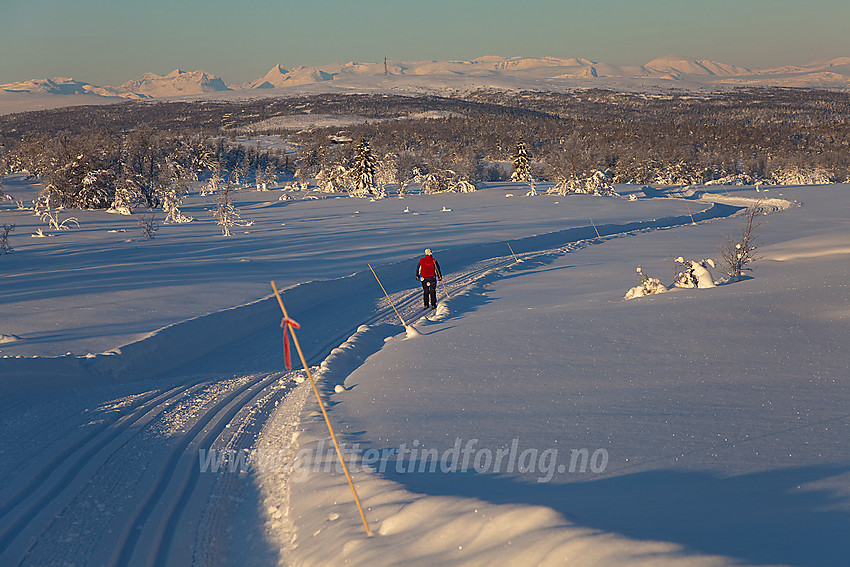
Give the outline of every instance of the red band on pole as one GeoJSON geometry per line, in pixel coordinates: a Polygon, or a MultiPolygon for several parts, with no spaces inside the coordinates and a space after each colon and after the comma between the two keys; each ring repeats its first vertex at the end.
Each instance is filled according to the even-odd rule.
{"type": "Polygon", "coordinates": [[[298,330],[301,326],[295,321],[286,317],[284,317],[281,322],[281,326],[284,330],[283,335],[285,366],[286,370],[292,370],[291,359],[291,353],[287,330],[291,327],[298,330]]]}

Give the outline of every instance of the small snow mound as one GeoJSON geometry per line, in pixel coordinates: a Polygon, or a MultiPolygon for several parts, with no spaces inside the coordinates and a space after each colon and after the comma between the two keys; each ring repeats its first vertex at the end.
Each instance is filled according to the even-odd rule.
{"type": "Polygon", "coordinates": [[[421,335],[412,325],[408,325],[405,327],[406,331],[406,338],[409,339],[415,337],[421,336],[421,335]]]}
{"type": "Polygon", "coordinates": [[[334,392],[336,393],[340,393],[346,391],[346,387],[340,384],[337,384],[334,388],[334,392]]]}
{"type": "Polygon", "coordinates": [[[441,212],[450,212],[453,210],[450,208],[445,207],[447,206],[443,206],[441,210],[441,212]]]}
{"type": "Polygon", "coordinates": [[[626,293],[625,298],[627,300],[650,295],[667,292],[668,288],[664,285],[656,278],[649,278],[640,285],[632,288],[626,293]]]}
{"type": "Polygon", "coordinates": [[[703,289],[712,288],[716,286],[712,276],[707,267],[715,267],[714,261],[710,258],[700,261],[689,261],[680,256],[675,259],[676,263],[681,265],[684,269],[677,274],[674,285],[681,288],[696,288],[703,289]]]}
{"type": "Polygon", "coordinates": [[[19,336],[12,334],[0,334],[0,344],[13,343],[22,340],[19,336]]]}

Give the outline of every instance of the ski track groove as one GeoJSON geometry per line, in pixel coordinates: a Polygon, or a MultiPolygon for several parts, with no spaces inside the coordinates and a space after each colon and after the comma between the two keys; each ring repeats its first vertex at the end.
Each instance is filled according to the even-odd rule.
{"type": "Polygon", "coordinates": [[[199,387],[198,383],[179,386],[145,399],[131,409],[131,413],[125,413],[89,433],[44,465],[39,472],[4,505],[0,518],[6,526],[0,537],[0,556],[4,553],[18,536],[40,515],[59,502],[71,501],[73,495],[60,499],[60,495],[72,492],[75,485],[73,481],[80,475],[88,464],[97,459],[103,462],[119,448],[104,451],[113,441],[147,416],[153,419],[153,413],[160,414],[166,411],[185,397],[187,393],[199,387]],[[28,505],[22,504],[33,495],[37,495],[36,499],[28,505]],[[22,507],[12,519],[5,518],[16,509],[22,507]],[[61,475],[50,483],[49,487],[43,488],[57,474],[61,475]]]}
{"type": "MultiPolygon", "coordinates": [[[[232,516],[231,503],[227,498],[231,494],[239,476],[235,474],[221,474],[216,477],[208,499],[218,504],[214,506],[205,506],[202,518],[198,523],[197,536],[192,554],[192,565],[206,565],[215,564],[220,557],[223,544],[216,536],[224,533],[232,516]]],[[[287,395],[293,390],[294,384],[292,380],[283,383],[286,376],[291,376],[291,373],[279,373],[281,388],[276,388],[274,383],[265,389],[257,398],[263,398],[258,409],[248,409],[248,415],[241,418],[238,413],[234,421],[239,424],[236,433],[229,438],[222,448],[223,451],[233,450],[237,452],[254,445],[261,430],[267,420],[287,395]],[[255,413],[259,419],[251,419],[255,413]]],[[[240,412],[244,412],[248,406],[244,406],[240,412]]],[[[294,373],[304,373],[299,370],[294,373]]]]}
{"type": "MultiPolygon", "coordinates": [[[[31,494],[35,492],[39,487],[62,463],[105,430],[124,417],[116,413],[111,420],[103,420],[99,427],[90,428],[82,437],[55,456],[47,463],[41,466],[41,470],[30,477],[28,482],[12,496],[0,504],[0,522],[13,509],[17,506],[31,494]]],[[[153,390],[135,407],[140,407],[152,398],[163,394],[159,391],[153,390]]],[[[0,532],[0,554],[3,549],[3,534],[0,532]]],[[[47,430],[48,426],[39,430],[39,434],[42,429],[47,430]]],[[[61,421],[60,417],[55,421],[61,421]]],[[[25,443],[26,439],[21,440],[25,443]]]]}
{"type": "MultiPolygon", "coordinates": [[[[191,450],[195,445],[195,439],[202,435],[202,439],[215,439],[229,425],[230,421],[256,394],[255,388],[261,390],[273,382],[279,379],[277,373],[264,378],[256,377],[218,400],[214,406],[203,413],[200,417],[172,448],[161,466],[153,485],[123,529],[108,565],[112,566],[129,564],[134,555],[136,547],[143,534],[144,528],[152,516],[155,509],[173,482],[182,457],[190,469],[197,466],[197,459],[191,450]],[[212,428],[208,433],[204,434],[208,425],[212,428]]],[[[173,500],[167,507],[173,511],[177,504],[173,500]]],[[[181,486],[180,490],[186,490],[187,486],[181,486]]]]}
{"type": "Polygon", "coordinates": [[[202,436],[192,439],[184,452],[188,463],[178,490],[179,497],[171,501],[166,512],[157,523],[158,527],[153,543],[150,548],[149,565],[167,565],[168,554],[178,527],[181,516],[192,496],[201,474],[196,456],[200,447],[212,447],[213,442],[221,436],[239,413],[247,410],[249,415],[239,421],[239,426],[229,440],[235,444],[236,451],[243,448],[240,442],[250,426],[250,417],[256,413],[252,410],[261,398],[266,397],[262,405],[261,415],[268,416],[265,410],[270,403],[277,400],[281,394],[285,394],[289,389],[269,393],[265,390],[272,389],[281,378],[281,374],[276,373],[269,376],[258,384],[251,386],[244,397],[248,398],[247,402],[236,403],[222,410],[214,428],[205,428],[202,436]]]}

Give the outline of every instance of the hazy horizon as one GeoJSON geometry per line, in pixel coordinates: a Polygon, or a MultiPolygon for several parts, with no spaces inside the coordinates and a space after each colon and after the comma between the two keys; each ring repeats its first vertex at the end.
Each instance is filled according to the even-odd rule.
{"type": "Polygon", "coordinates": [[[0,28],[0,84],[39,78],[72,77],[98,85],[119,85],[149,72],[164,75],[175,69],[209,71],[232,85],[262,77],[275,64],[319,66],[350,61],[381,62],[385,56],[392,60],[471,60],[482,56],[583,58],[618,65],[643,65],[653,59],[672,54],[754,68],[798,65],[850,55],[850,39],[843,29],[850,20],[850,5],[842,0],[817,0],[804,4],[781,0],[751,0],[745,4],[728,0],[710,0],[697,4],[657,0],[635,3],[624,0],[559,2],[542,0],[521,5],[500,0],[459,3],[439,0],[426,4],[397,4],[368,0],[355,4],[333,0],[300,3],[247,0],[237,6],[223,0],[187,0],[179,3],[152,0],[145,4],[109,3],[102,0],[80,0],[72,5],[58,0],[42,0],[5,6],[0,28]]]}

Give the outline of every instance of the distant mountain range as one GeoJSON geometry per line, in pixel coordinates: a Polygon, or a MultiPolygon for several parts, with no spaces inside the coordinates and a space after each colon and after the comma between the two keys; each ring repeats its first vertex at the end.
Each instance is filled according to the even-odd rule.
{"type": "Polygon", "coordinates": [[[196,95],[205,93],[230,90],[222,80],[203,71],[187,72],[177,69],[166,75],[162,76],[146,72],[141,79],[129,81],[117,87],[93,85],[70,78],[60,77],[49,79],[37,79],[0,85],[0,93],[73,95],[88,94],[105,97],[118,97],[132,99],[141,99],[160,98],[187,95],[196,95]]]}
{"type": "Polygon", "coordinates": [[[739,86],[772,86],[820,88],[850,90],[850,56],[799,66],[788,66],[764,69],[751,69],[709,60],[670,56],[660,57],[640,66],[619,66],[585,59],[541,58],[512,58],[489,56],[469,61],[432,61],[329,64],[319,67],[299,67],[290,70],[278,64],[262,77],[240,85],[228,85],[220,78],[203,71],[186,72],[178,69],[164,76],[147,73],[140,79],[129,81],[119,86],[98,86],[68,78],[38,79],[0,85],[0,108],[5,96],[25,104],[28,95],[81,95],[85,98],[140,99],[157,99],[181,97],[208,98],[234,98],[259,95],[263,91],[276,91],[280,94],[339,90],[409,92],[432,92],[465,90],[482,88],[556,90],[599,87],[632,90],[670,89],[693,90],[714,90],[739,86]]]}

